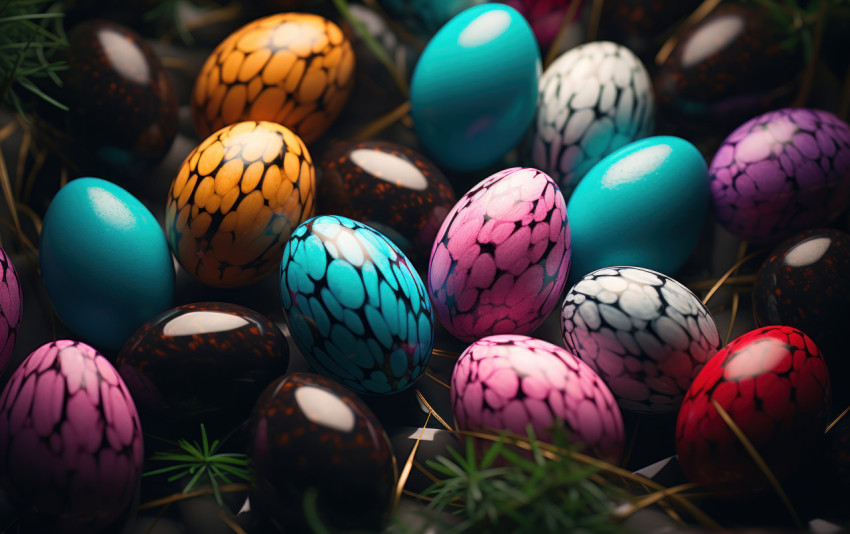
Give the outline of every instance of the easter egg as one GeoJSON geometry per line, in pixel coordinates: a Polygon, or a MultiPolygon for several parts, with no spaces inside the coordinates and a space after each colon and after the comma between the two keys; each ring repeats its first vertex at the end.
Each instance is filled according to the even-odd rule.
{"type": "Polygon", "coordinates": [[[839,216],[850,204],[850,125],[829,112],[803,108],[788,108],[769,112],[751,119],[734,130],[724,141],[711,162],[710,171],[714,213],[717,221],[738,237],[753,242],[778,241],[797,231],[825,225],[839,216]]]}
{"type": "Polygon", "coordinates": [[[692,383],[679,412],[676,427],[676,448],[683,471],[690,480],[700,484],[733,483],[739,489],[762,486],[767,483],[760,469],[730,428],[722,419],[714,403],[722,407],[750,441],[779,480],[790,475],[809,459],[820,443],[826,426],[830,383],[826,365],[818,349],[810,338],[795,328],[783,326],[768,326],[750,332],[734,340],[714,355],[692,383]]]}
{"type": "Polygon", "coordinates": [[[187,156],[169,190],[166,211],[165,227],[172,252],[185,270],[203,283],[218,287],[236,287],[255,282],[276,269],[280,262],[283,245],[297,225],[313,215],[315,200],[315,176],[311,157],[303,141],[289,129],[276,123],[247,121],[226,127],[209,137],[187,156]]]}
{"type": "Polygon", "coordinates": [[[321,175],[317,197],[319,213],[340,215],[365,223],[391,239],[411,259],[418,261],[429,252],[441,224],[457,200],[451,185],[435,165],[411,149],[395,143],[383,141],[341,142],[326,152],[320,165],[321,175]]]}
{"type": "Polygon", "coordinates": [[[782,42],[787,40],[787,30],[778,24],[759,7],[724,3],[695,24],[676,34],[676,44],[659,68],[653,82],[659,104],[672,117],[688,120],[698,116],[716,123],[735,119],[741,120],[780,106],[782,102],[793,95],[790,83],[803,68],[802,55],[782,42]]]}
{"type": "MultiPolygon", "coordinates": [[[[776,247],[759,270],[753,290],[753,310],[758,326],[775,325],[792,326],[805,332],[817,345],[829,367],[832,382],[836,384],[850,383],[850,362],[846,357],[844,329],[850,319],[850,287],[847,283],[850,278],[850,235],[834,229],[812,229],[793,235],[776,247]]],[[[850,400],[850,392],[836,386],[834,393],[835,404],[843,409],[850,400]]]]}
{"type": "Polygon", "coordinates": [[[610,390],[592,369],[565,349],[540,340],[520,335],[496,335],[483,338],[471,344],[460,356],[453,371],[451,381],[451,399],[454,418],[460,430],[500,432],[505,431],[527,435],[526,425],[531,424],[537,438],[546,441],[551,439],[553,424],[560,420],[571,439],[600,457],[616,463],[622,454],[624,443],[624,429],[621,413],[610,390]]]}
{"type": "Polygon", "coordinates": [[[679,137],[658,136],[640,140],[625,146],[606,157],[591,169],[575,190],[568,204],[572,234],[573,262],[572,270],[575,280],[598,268],[616,265],[626,265],[642,267],[665,273],[675,273],[683,264],[697,244],[708,209],[710,195],[706,162],[696,147],[679,137]]]}
{"type": "Polygon", "coordinates": [[[468,8],[485,3],[486,0],[378,0],[380,7],[396,21],[413,34],[426,39],[430,37],[452,18],[468,8]]]}
{"type": "Polygon", "coordinates": [[[315,497],[315,510],[323,524],[335,530],[379,532],[390,507],[397,474],[396,463],[388,436],[368,406],[354,394],[332,380],[312,373],[298,372],[280,378],[268,386],[255,405],[250,423],[252,442],[250,446],[256,491],[252,493],[251,502],[267,515],[277,527],[290,532],[306,532],[310,530],[305,515],[305,498],[309,490],[315,497]]]}
{"type": "Polygon", "coordinates": [[[466,342],[494,334],[527,334],[540,325],[557,304],[567,280],[571,262],[570,227],[563,197],[554,181],[543,172],[530,168],[509,168],[492,175],[471,189],[454,207],[442,225],[432,248],[428,276],[428,289],[439,320],[450,333],[466,342]]]}
{"type": "Polygon", "coordinates": [[[11,259],[0,246],[0,375],[2,375],[11,358],[18,335],[22,317],[23,296],[19,277],[11,259]]]}
{"type": "Polygon", "coordinates": [[[565,17],[573,10],[573,22],[581,13],[585,0],[498,0],[518,10],[529,23],[533,30],[541,49],[546,50],[552,45],[563,23],[565,17]],[[578,3],[578,6],[573,6],[572,3],[578,3]]]}
{"type": "Polygon", "coordinates": [[[202,140],[223,127],[242,121],[267,121],[279,123],[294,131],[308,144],[316,140],[330,125],[342,111],[354,83],[354,56],[350,43],[337,25],[318,15],[291,12],[277,14],[255,20],[237,30],[215,48],[202,67],[192,92],[191,107],[196,132],[202,140]]]}
{"type": "Polygon", "coordinates": [[[546,172],[558,182],[563,191],[571,192],[587,172],[604,157],[625,145],[650,135],[654,122],[654,102],[649,74],[639,59],[625,47],[611,42],[590,42],[572,49],[559,56],[546,70],[540,80],[537,112],[532,132],[531,160],[536,167],[546,172]]]}
{"type": "Polygon", "coordinates": [[[114,22],[98,19],[86,21],[74,27],[68,34],[68,69],[64,75],[65,85],[62,101],[69,106],[69,124],[72,136],[84,146],[82,153],[91,155],[96,166],[118,176],[138,172],[159,162],[168,152],[176,135],[178,119],[178,102],[171,80],[151,46],[134,31],[114,22]]]}
{"type": "Polygon", "coordinates": [[[281,299],[287,323],[296,345],[314,369],[358,393],[372,395],[390,394],[409,388],[422,375],[430,358],[433,344],[433,312],[423,282],[410,262],[394,244],[374,229],[345,217],[328,215],[316,217],[297,227],[284,250],[280,273],[281,299]]]}
{"type": "Polygon", "coordinates": [[[191,428],[203,423],[208,427],[221,427],[228,431],[248,418],[252,407],[262,390],[276,378],[286,372],[289,362],[289,345],[273,321],[250,309],[235,304],[211,302],[184,305],[157,315],[137,330],[124,345],[117,357],[115,365],[130,390],[145,421],[152,418],[191,428]]]}
{"type": "Polygon", "coordinates": [[[119,375],[107,360],[90,346],[70,340],[59,340],[41,346],[28,356],[12,375],[0,398],[0,479],[25,523],[35,532],[80,533],[100,532],[117,520],[129,506],[139,484],[144,456],[142,430],[133,400],[119,375]]]}
{"type": "Polygon", "coordinates": [[[496,4],[486,4],[467,9],[450,20],[429,42],[416,65],[410,87],[410,102],[415,131],[424,149],[439,165],[460,171],[472,171],[494,164],[522,140],[534,116],[541,65],[540,54],[532,31],[525,19],[512,7],[496,4]]]}
{"type": "Polygon", "coordinates": [[[662,413],[675,411],[681,403],[688,388],[703,366],[720,347],[720,338],[717,327],[710,313],[695,295],[683,285],[664,274],[641,268],[624,266],[599,269],[584,276],[568,293],[562,306],[561,325],[565,347],[584,361],[606,382],[624,410],[648,413],[662,413]]]}
{"type": "Polygon", "coordinates": [[[170,308],[174,292],[174,267],[164,235],[156,218],[141,202],[121,187],[102,179],[86,177],[73,180],[59,190],[50,204],[44,218],[39,247],[40,266],[44,287],[56,313],[65,325],[82,338],[103,349],[117,350],[136,328],[155,315],[170,308]]]}

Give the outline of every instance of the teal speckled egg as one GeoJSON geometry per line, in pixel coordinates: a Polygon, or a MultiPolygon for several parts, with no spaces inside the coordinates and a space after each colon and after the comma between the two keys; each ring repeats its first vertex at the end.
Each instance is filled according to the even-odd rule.
{"type": "Polygon", "coordinates": [[[672,275],[680,269],[697,244],[705,220],[710,198],[707,164],[697,148],[684,139],[668,136],[657,136],[633,142],[612,153],[593,167],[579,184],[569,201],[567,210],[571,225],[573,260],[571,277],[575,282],[588,273],[602,267],[625,265],[643,267],[672,275]]]}
{"type": "Polygon", "coordinates": [[[474,171],[495,163],[521,141],[534,116],[541,65],[540,53],[531,27],[515,9],[502,4],[484,4],[467,9],[453,18],[431,39],[417,63],[411,83],[410,100],[415,129],[424,148],[438,164],[459,171],[474,171]]]}
{"type": "Polygon", "coordinates": [[[136,328],[155,315],[171,307],[174,291],[174,268],[169,248],[158,221],[141,202],[121,187],[100,178],[79,178],[70,182],[57,193],[50,205],[44,218],[40,242],[40,263],[45,289],[58,316],[75,334],[99,348],[109,350],[118,349],[136,328]]]}

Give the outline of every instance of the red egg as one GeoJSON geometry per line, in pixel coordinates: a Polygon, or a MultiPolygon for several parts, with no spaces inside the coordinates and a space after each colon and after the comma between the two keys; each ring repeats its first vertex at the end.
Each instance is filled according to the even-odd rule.
{"type": "Polygon", "coordinates": [[[676,446],[683,471],[690,480],[701,484],[734,483],[738,489],[751,489],[766,485],[766,480],[750,455],[728,425],[723,420],[713,401],[722,407],[754,446],[779,480],[790,475],[809,459],[823,437],[829,403],[830,387],[826,364],[814,342],[800,330],[784,326],[769,326],[752,331],[734,340],[712,357],[694,381],[687,393],[678,416],[676,432],[676,446]]]}

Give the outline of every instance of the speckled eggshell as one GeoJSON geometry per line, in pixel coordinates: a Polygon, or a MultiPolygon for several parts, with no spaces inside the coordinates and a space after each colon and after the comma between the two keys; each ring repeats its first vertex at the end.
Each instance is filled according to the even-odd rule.
{"type": "Polygon", "coordinates": [[[624,443],[624,429],[621,413],[610,390],[592,369],[565,349],[540,340],[520,335],[497,335],[480,339],[469,346],[458,359],[451,377],[451,399],[454,418],[460,430],[501,432],[506,430],[523,435],[527,434],[526,425],[531,424],[538,439],[551,440],[553,424],[560,420],[575,442],[584,444],[585,449],[616,464],[622,454],[624,443]]]}
{"type": "Polygon", "coordinates": [[[711,162],[710,170],[714,212],[717,221],[738,237],[753,242],[778,241],[797,231],[828,224],[850,205],[850,125],[829,112],[803,108],[787,108],[766,113],[743,123],[726,138],[711,162]]]}
{"type": "Polygon", "coordinates": [[[337,25],[319,15],[289,12],[276,14],[253,21],[234,32],[215,48],[202,67],[194,87],[191,103],[196,132],[202,139],[223,127],[242,121],[267,121],[279,123],[294,131],[308,144],[316,140],[340,114],[354,84],[354,54],[350,43],[337,25]]]}
{"type": "Polygon", "coordinates": [[[695,295],[683,285],[661,273],[641,268],[624,266],[600,269],[588,274],[569,291],[562,306],[561,323],[563,337],[566,348],[590,366],[609,386],[623,409],[647,413],[662,413],[675,411],[681,403],[688,388],[703,366],[720,347],[720,338],[717,327],[710,313],[695,295]]]}
{"type": "Polygon", "coordinates": [[[280,273],[281,300],[289,328],[296,345],[315,370],[338,381],[355,392],[368,395],[392,394],[411,387],[424,371],[430,358],[433,345],[433,312],[424,284],[412,264],[394,244],[374,229],[345,217],[328,215],[312,218],[297,228],[284,249],[280,273]]]}
{"type": "Polygon", "coordinates": [[[547,68],[540,80],[537,110],[532,132],[531,159],[534,166],[546,172],[556,180],[565,193],[571,192],[588,171],[604,157],[629,143],[650,135],[654,124],[654,101],[650,77],[642,62],[627,48],[612,42],[600,41],[581,45],[562,54],[547,68]]]}
{"type": "Polygon", "coordinates": [[[276,123],[246,121],[224,128],[209,137],[190,153],[181,166],[168,194],[165,224],[169,246],[182,267],[199,281],[217,287],[237,287],[255,282],[276,269],[280,262],[283,246],[296,226],[313,215],[315,207],[315,175],[311,157],[303,141],[289,129],[276,123]]]}
{"type": "Polygon", "coordinates": [[[557,304],[566,283],[571,261],[570,230],[564,199],[557,185],[547,174],[532,168],[509,168],[492,175],[471,189],[454,207],[444,222],[432,248],[428,277],[430,295],[440,321],[451,334],[465,341],[472,341],[489,335],[509,333],[526,334],[538,327],[557,304]]]}
{"type": "Polygon", "coordinates": [[[714,404],[718,403],[747,437],[776,476],[781,480],[792,474],[811,458],[823,438],[828,413],[830,382],[826,364],[811,338],[795,328],[782,326],[768,326],[749,332],[731,342],[712,357],[691,385],[679,412],[676,428],[676,448],[683,471],[690,480],[699,484],[732,483],[737,490],[765,486],[767,482],[759,468],[730,428],[722,419],[714,404]]]}
{"type": "Polygon", "coordinates": [[[316,512],[323,524],[337,531],[380,531],[391,505],[397,472],[396,463],[388,436],[375,416],[365,403],[353,393],[332,380],[312,373],[298,372],[280,378],[268,386],[255,405],[249,429],[252,437],[250,448],[255,482],[250,501],[279,527],[287,532],[310,532],[305,513],[304,499],[308,490],[316,491],[316,512]]]}
{"type": "Polygon", "coordinates": [[[18,331],[21,323],[22,315],[23,296],[20,281],[14,264],[4,250],[0,246],[0,297],[0,375],[2,375],[11,358],[18,335],[18,331]]]}
{"type": "Polygon", "coordinates": [[[11,377],[0,399],[0,479],[25,523],[38,532],[84,533],[99,532],[118,519],[129,505],[140,480],[144,455],[142,430],[133,400],[118,373],[105,358],[88,345],[68,340],[60,340],[42,346],[28,356],[11,377]]]}

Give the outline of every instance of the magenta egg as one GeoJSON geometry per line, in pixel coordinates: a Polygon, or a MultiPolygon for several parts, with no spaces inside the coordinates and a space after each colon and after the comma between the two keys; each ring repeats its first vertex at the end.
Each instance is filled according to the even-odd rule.
{"type": "Polygon", "coordinates": [[[115,522],[128,507],[137,489],[143,465],[143,435],[135,405],[122,379],[109,361],[90,346],[70,340],[59,340],[42,346],[29,355],[13,373],[0,399],[0,481],[25,522],[37,532],[86,533],[101,531],[115,522]]]}
{"type": "Polygon", "coordinates": [[[531,424],[538,438],[545,441],[551,439],[553,426],[559,420],[575,442],[584,444],[585,450],[613,462],[617,462],[623,453],[624,429],[621,412],[612,393],[595,372],[586,364],[565,349],[544,341],[520,335],[497,335],[480,339],[469,346],[458,359],[451,378],[451,399],[454,418],[460,430],[479,431],[510,431],[525,436],[527,424],[531,424]]]}
{"type": "Polygon", "coordinates": [[[428,286],[433,305],[442,324],[451,334],[465,341],[473,341],[489,335],[509,333],[526,334],[538,327],[557,303],[566,283],[571,259],[570,232],[565,201],[558,187],[551,177],[535,168],[509,168],[492,175],[468,191],[453,208],[442,225],[431,252],[428,276],[428,286]]]}
{"type": "Polygon", "coordinates": [[[22,316],[22,290],[17,272],[11,260],[4,250],[0,248],[0,290],[0,375],[4,371],[11,357],[15,344],[22,316]]]}
{"type": "Polygon", "coordinates": [[[754,242],[778,241],[797,231],[827,225],[850,205],[850,125],[829,112],[803,108],[789,108],[769,112],[754,118],[741,125],[726,138],[713,159],[709,168],[715,218],[732,233],[743,239],[754,242]]]}

